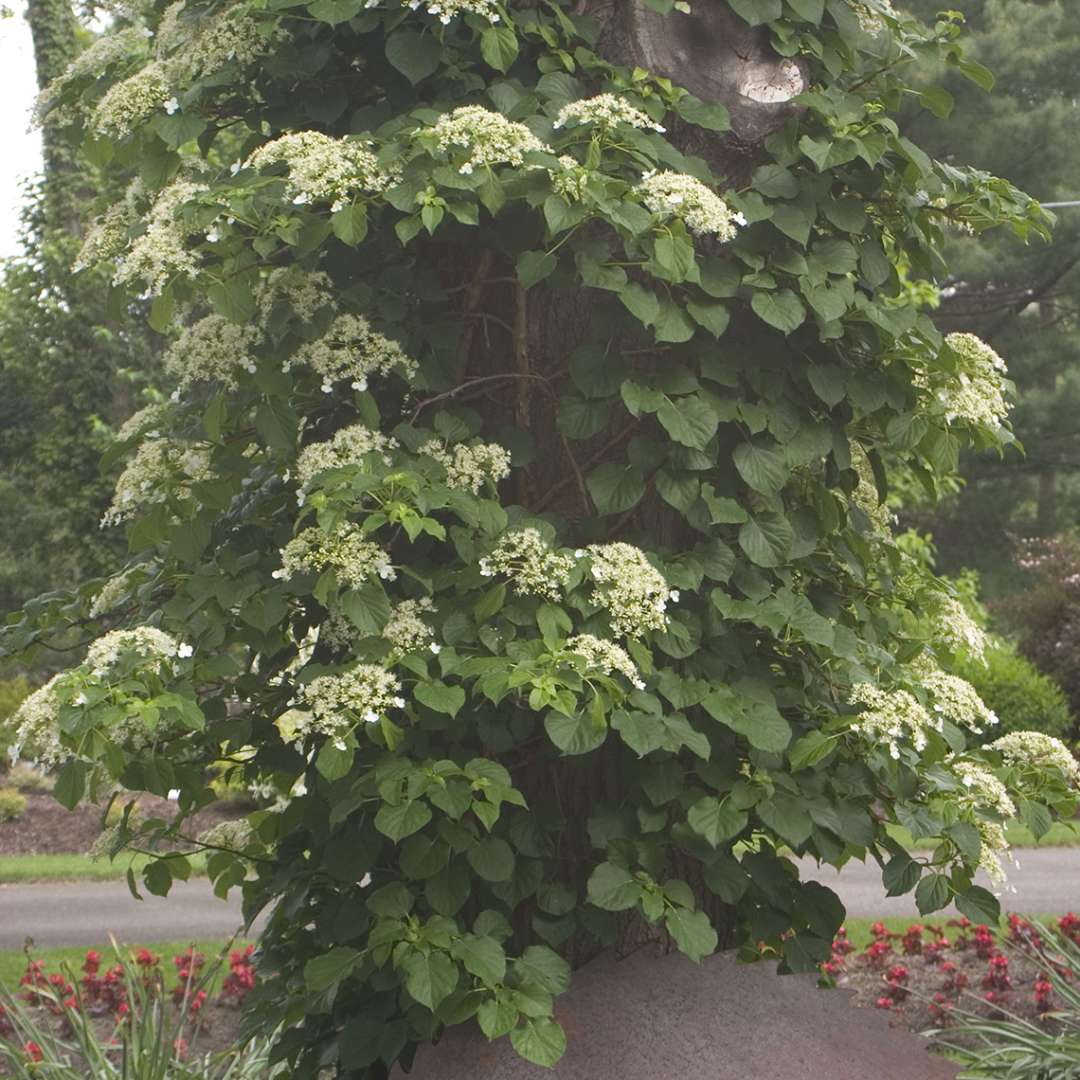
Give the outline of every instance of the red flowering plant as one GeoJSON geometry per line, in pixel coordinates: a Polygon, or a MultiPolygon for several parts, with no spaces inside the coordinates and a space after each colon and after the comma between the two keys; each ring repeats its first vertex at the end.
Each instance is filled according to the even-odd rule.
{"type": "MultiPolygon", "coordinates": [[[[262,1041],[212,1056],[196,1052],[201,1032],[207,1028],[206,1006],[212,986],[226,965],[225,951],[211,961],[191,947],[174,958],[178,982],[170,992],[160,956],[145,948],[129,954],[116,948],[116,963],[104,969],[101,953],[88,950],[79,975],[67,968],[50,974],[42,961],[30,957],[16,992],[0,991],[0,1076],[14,1080],[121,1080],[132,1076],[144,1080],[262,1080],[279,1074],[267,1062],[267,1043],[262,1041]]],[[[256,983],[252,966],[253,946],[228,954],[229,970],[222,983],[221,1002],[237,1007],[256,983]]]]}

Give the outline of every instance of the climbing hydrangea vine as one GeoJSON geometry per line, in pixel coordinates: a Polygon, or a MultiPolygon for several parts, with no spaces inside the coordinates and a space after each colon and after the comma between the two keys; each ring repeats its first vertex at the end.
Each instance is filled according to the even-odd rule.
{"type": "Polygon", "coordinates": [[[190,871],[183,823],[215,797],[206,772],[222,762],[271,805],[215,840],[206,865],[219,891],[241,888],[247,914],[269,911],[250,1023],[278,1033],[275,1053],[300,1080],[324,1074],[381,1080],[450,1025],[472,1023],[537,1064],[553,1065],[566,1046],[553,1001],[596,954],[657,940],[700,962],[722,945],[781,954],[785,970],[810,970],[827,957],[844,909],[825,887],[800,881],[791,855],[878,861],[891,894],[913,890],[924,913],[953,902],[978,922],[997,918],[996,896],[973,882],[980,865],[998,875],[1010,816],[1039,832],[1076,807],[1077,771],[1066,748],[1021,733],[980,747],[995,718],[948,666],[981,648],[980,633],[947,588],[893,542],[885,501],[892,467],[914,469],[933,490],[965,449],[1009,444],[1005,364],[971,335],[942,335],[904,289],[898,267],[933,282],[947,226],[1046,235],[1047,218],[1031,200],[997,178],[930,158],[902,135],[889,111],[902,99],[942,111],[945,98],[911,77],[919,57],[954,66],[985,86],[989,73],[964,57],[957,18],[922,27],[882,0],[710,0],[712,13],[739,21],[805,91],[791,103],[780,85],[751,88],[776,123],[749,135],[742,117],[679,86],[680,72],[648,72],[627,51],[629,14],[678,28],[698,6],[661,0],[596,5],[568,0],[297,0],[124,4],[114,26],[40,100],[41,122],[81,129],[88,155],[131,172],[127,194],[89,225],[82,261],[108,263],[118,295],[152,297],[151,325],[170,338],[171,397],[125,424],[105,463],[119,475],[105,527],[126,529],[131,559],[110,579],[34,602],[2,630],[5,656],[85,641],[86,659],[33,694],[18,715],[20,751],[60,767],[56,794],[67,806],[108,791],[180,792],[176,824],[122,819],[109,845],[153,848],[141,885],[158,894],[190,871]],[[937,845],[913,856],[893,840],[891,823],[937,845]]]}

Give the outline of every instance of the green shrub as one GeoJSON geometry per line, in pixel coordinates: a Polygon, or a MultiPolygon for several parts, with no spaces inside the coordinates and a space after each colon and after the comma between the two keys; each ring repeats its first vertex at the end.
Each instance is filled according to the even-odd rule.
{"type": "Polygon", "coordinates": [[[1055,681],[1040,671],[1008,642],[998,639],[986,650],[986,665],[970,661],[957,672],[972,683],[986,704],[998,715],[1000,724],[986,734],[991,740],[1009,732],[1030,730],[1064,738],[1072,727],[1072,718],[1065,694],[1055,681]]]}
{"type": "Polygon", "coordinates": [[[10,719],[31,690],[26,678],[18,677],[10,680],[0,680],[0,764],[6,762],[9,749],[14,741],[14,728],[10,723],[10,719]]]}
{"type": "Polygon", "coordinates": [[[12,821],[20,817],[27,807],[27,798],[14,788],[2,788],[0,792],[0,823],[12,821]]]}
{"type": "Polygon", "coordinates": [[[55,785],[54,779],[48,774],[26,762],[19,762],[11,767],[6,776],[5,783],[8,787],[13,788],[24,793],[37,793],[46,794],[51,793],[55,785]]]}

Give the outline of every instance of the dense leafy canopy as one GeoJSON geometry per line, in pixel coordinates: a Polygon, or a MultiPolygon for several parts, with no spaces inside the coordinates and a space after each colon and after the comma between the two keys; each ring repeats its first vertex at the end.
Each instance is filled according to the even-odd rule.
{"type": "MultiPolygon", "coordinates": [[[[129,421],[110,459],[126,461],[107,520],[126,527],[131,565],[103,587],[33,603],[4,630],[5,650],[32,650],[79,625],[101,633],[82,664],[42,688],[21,711],[23,749],[61,766],[57,795],[70,804],[107,786],[181,794],[178,824],[120,822],[115,845],[159,843],[143,884],[160,893],[189,866],[167,843],[207,799],[206,766],[223,758],[279,802],[251,817],[248,838],[215,846],[208,865],[219,891],[242,883],[248,913],[274,905],[263,943],[264,986],[252,1023],[290,1026],[277,1045],[303,1078],[328,1065],[351,1077],[381,1077],[444,1026],[474,1019],[534,1062],[554,1063],[566,1042],[551,1007],[576,965],[603,948],[660,938],[700,960],[724,940],[774,950],[793,971],[824,960],[844,910],[827,888],[799,881],[790,850],[830,862],[875,857],[891,891],[989,919],[998,902],[972,879],[977,864],[997,873],[1004,819],[1018,813],[1039,832],[1074,805],[1075,768],[1056,744],[1025,740],[967,749],[991,719],[970,686],[942,669],[982,643],[947,587],[894,544],[880,500],[898,463],[934,490],[963,449],[1008,443],[1000,359],[974,337],[942,335],[912,301],[900,274],[936,279],[945,230],[1009,224],[1019,236],[1046,231],[1045,214],[1006,182],[926,156],[893,121],[914,62],[938,59],[984,85],[987,71],[964,58],[954,20],[923,27],[876,0],[729,0],[733,11],[807,66],[811,87],[763,147],[735,146],[724,110],[622,61],[618,33],[569,2],[282,0],[222,5],[186,1],[128,14],[48,92],[45,121],[85,131],[84,151],[133,178],[88,234],[84,257],[113,261],[116,287],[153,296],[152,325],[177,335],[165,362],[177,381],[172,400],[129,421]],[[931,856],[915,860],[887,835],[890,821],[941,841],[931,856]]],[[[649,0],[648,7],[680,20],[688,4],[649,0]]],[[[935,114],[945,99],[931,86],[919,98],[935,114]]]]}

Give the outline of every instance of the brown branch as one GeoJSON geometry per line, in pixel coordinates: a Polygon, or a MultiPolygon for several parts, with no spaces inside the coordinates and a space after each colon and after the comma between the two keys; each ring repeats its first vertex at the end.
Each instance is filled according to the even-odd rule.
{"type": "Polygon", "coordinates": [[[481,253],[463,301],[462,316],[465,323],[458,358],[458,369],[459,379],[463,379],[467,371],[476,331],[476,325],[470,318],[477,309],[481,301],[495,257],[495,252],[491,249],[485,249],[481,253]]]}
{"type": "Polygon", "coordinates": [[[586,515],[591,515],[594,511],[593,504],[585,483],[582,471],[571,449],[569,441],[565,435],[560,435],[562,445],[578,487],[583,509],[586,515]]]}
{"type": "Polygon", "coordinates": [[[414,424],[424,410],[432,405],[448,400],[454,400],[466,392],[480,385],[498,381],[514,380],[524,378],[547,383],[547,377],[531,373],[523,374],[516,372],[508,372],[472,378],[450,390],[433,396],[418,403],[410,419],[410,423],[414,424]]]}
{"type": "MultiPolygon", "coordinates": [[[[623,429],[585,462],[583,469],[588,469],[598,462],[628,436],[638,429],[640,421],[636,420],[623,429]]],[[[540,501],[535,508],[535,513],[541,513],[566,486],[574,481],[575,477],[569,474],[552,487],[540,501]]]]}

